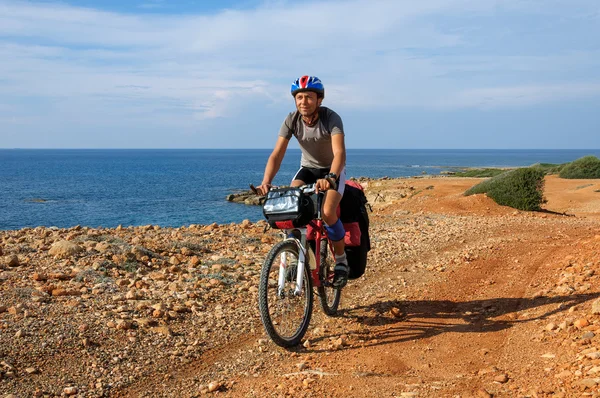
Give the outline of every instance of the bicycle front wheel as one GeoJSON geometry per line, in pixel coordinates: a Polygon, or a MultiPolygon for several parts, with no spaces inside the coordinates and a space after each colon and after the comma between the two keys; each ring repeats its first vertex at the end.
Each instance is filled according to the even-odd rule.
{"type": "Polygon", "coordinates": [[[271,339],[278,345],[284,347],[290,347],[298,345],[307,331],[310,321],[313,306],[312,283],[309,266],[306,262],[302,273],[302,287],[298,292],[297,285],[297,269],[299,262],[299,248],[296,242],[292,240],[285,240],[275,245],[268,254],[262,267],[258,294],[260,314],[265,330],[271,339]]]}

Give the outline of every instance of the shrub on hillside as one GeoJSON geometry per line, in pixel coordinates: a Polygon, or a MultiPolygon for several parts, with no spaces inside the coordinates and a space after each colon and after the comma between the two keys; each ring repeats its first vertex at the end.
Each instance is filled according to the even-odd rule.
{"type": "Polygon", "coordinates": [[[530,166],[531,167],[539,168],[544,171],[546,175],[557,174],[558,174],[567,163],[560,164],[542,163],[537,163],[530,166]]]}
{"type": "Polygon", "coordinates": [[[585,156],[566,165],[561,169],[559,176],[566,179],[596,179],[600,178],[600,159],[594,156],[585,156]]]}
{"type": "Polygon", "coordinates": [[[457,177],[468,177],[477,178],[494,177],[507,171],[502,169],[496,168],[483,168],[481,169],[471,169],[457,172],[451,175],[457,177]]]}
{"type": "Polygon", "coordinates": [[[471,188],[465,192],[465,196],[481,193],[485,193],[497,203],[501,205],[509,206],[517,209],[530,211],[535,210],[540,210],[541,206],[544,202],[543,192],[545,172],[539,168],[522,168],[508,171],[481,183],[471,188]]]}

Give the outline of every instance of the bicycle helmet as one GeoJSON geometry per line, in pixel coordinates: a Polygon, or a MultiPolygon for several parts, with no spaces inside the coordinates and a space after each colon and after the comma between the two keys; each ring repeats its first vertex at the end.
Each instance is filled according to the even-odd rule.
{"type": "Polygon", "coordinates": [[[291,87],[291,93],[294,98],[298,92],[302,92],[311,91],[317,93],[318,98],[324,98],[324,87],[321,81],[318,77],[314,76],[306,76],[306,75],[299,78],[294,81],[291,87]]]}

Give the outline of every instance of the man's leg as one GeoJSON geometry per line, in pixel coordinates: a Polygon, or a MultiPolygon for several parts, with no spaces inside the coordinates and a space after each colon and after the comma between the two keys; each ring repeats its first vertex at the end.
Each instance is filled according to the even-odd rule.
{"type": "Polygon", "coordinates": [[[323,207],[323,219],[328,227],[328,234],[332,243],[336,260],[334,284],[335,287],[343,287],[347,282],[349,271],[348,265],[345,252],[345,245],[344,238],[345,232],[336,212],[338,206],[343,196],[338,192],[334,190],[329,190],[326,195],[323,207]]]}

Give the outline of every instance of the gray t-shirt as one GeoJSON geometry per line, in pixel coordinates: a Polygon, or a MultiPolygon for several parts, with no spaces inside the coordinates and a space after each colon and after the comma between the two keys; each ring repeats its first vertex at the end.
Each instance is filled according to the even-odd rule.
{"type": "Polygon", "coordinates": [[[296,127],[293,134],[291,127],[296,112],[292,112],[287,116],[282,125],[279,132],[279,136],[289,140],[294,135],[297,139],[302,152],[301,167],[322,168],[330,168],[334,157],[331,142],[331,135],[344,134],[342,121],[339,115],[333,111],[324,107],[320,108],[327,110],[327,124],[329,125],[324,127],[321,116],[315,126],[309,127],[303,122],[301,117],[297,117],[296,127]]]}

